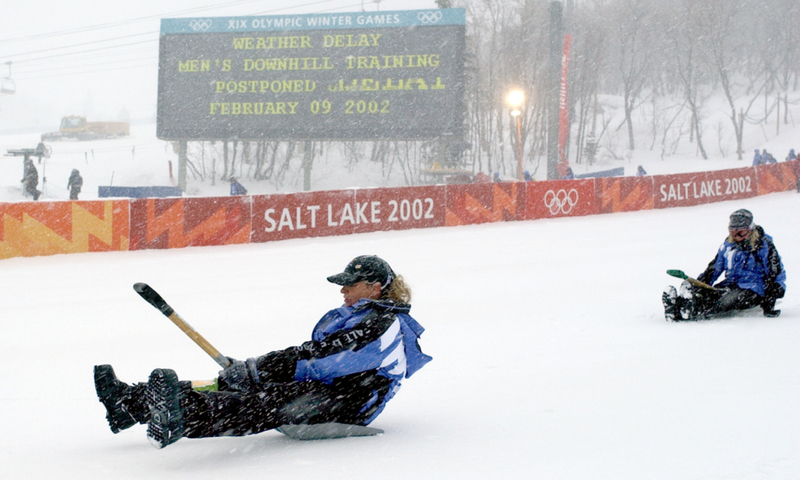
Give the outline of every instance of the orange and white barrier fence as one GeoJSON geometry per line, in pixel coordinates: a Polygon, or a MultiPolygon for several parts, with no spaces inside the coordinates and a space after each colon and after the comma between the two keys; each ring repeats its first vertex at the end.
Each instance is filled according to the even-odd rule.
{"type": "Polygon", "coordinates": [[[118,199],[114,200],[0,203],[0,258],[86,252],[158,249],[268,242],[288,239],[508,221],[517,221],[689,206],[740,199],[795,189],[797,180],[795,176],[800,160],[775,164],[710,172],[637,177],[620,177],[534,182],[485,183],[329,191],[235,197],[118,199]]]}

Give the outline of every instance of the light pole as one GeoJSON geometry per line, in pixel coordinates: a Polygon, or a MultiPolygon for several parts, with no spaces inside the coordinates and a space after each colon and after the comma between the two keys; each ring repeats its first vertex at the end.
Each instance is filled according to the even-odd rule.
{"type": "Polygon", "coordinates": [[[523,174],[523,150],[521,138],[521,107],[524,101],[524,93],[520,90],[514,90],[509,93],[507,100],[511,110],[510,114],[516,118],[517,135],[518,143],[518,176],[520,181],[524,181],[523,174]]]}

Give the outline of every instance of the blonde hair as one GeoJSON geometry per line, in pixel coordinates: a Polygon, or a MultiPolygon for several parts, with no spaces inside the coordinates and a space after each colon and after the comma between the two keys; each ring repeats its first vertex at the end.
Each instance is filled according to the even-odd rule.
{"type": "Polygon", "coordinates": [[[402,275],[398,275],[386,289],[382,290],[381,298],[386,298],[405,303],[411,303],[411,288],[405,281],[402,275]]]}

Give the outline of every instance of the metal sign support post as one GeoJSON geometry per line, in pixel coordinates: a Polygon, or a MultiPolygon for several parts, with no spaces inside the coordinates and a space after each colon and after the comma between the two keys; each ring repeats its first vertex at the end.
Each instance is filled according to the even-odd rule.
{"type": "Polygon", "coordinates": [[[559,159],[559,96],[562,50],[562,5],[560,1],[551,1],[550,6],[550,39],[547,102],[548,109],[547,162],[547,180],[554,180],[559,178],[557,167],[559,159]]]}
{"type": "Polygon", "coordinates": [[[178,175],[178,185],[182,192],[186,193],[186,180],[187,158],[187,141],[181,140],[179,143],[178,175]]]}
{"type": "Polygon", "coordinates": [[[311,191],[311,172],[313,164],[314,150],[314,143],[310,141],[304,141],[304,153],[302,166],[303,168],[303,179],[304,177],[303,187],[304,191],[311,191]]]}

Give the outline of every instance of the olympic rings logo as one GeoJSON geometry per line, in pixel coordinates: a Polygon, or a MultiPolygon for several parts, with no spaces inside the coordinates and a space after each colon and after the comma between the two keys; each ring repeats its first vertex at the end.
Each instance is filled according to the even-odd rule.
{"type": "Polygon", "coordinates": [[[552,215],[555,215],[559,213],[565,214],[569,214],[578,202],[579,196],[577,190],[571,189],[568,191],[561,189],[556,192],[552,190],[548,190],[545,194],[543,199],[545,207],[547,207],[552,215]]]}
{"type": "Polygon", "coordinates": [[[198,20],[194,19],[189,22],[189,26],[195,31],[206,31],[211,27],[212,23],[211,19],[198,20]]]}
{"type": "Polygon", "coordinates": [[[442,14],[439,10],[435,12],[419,12],[417,16],[418,20],[423,24],[439,23],[442,18],[442,14]]]}

